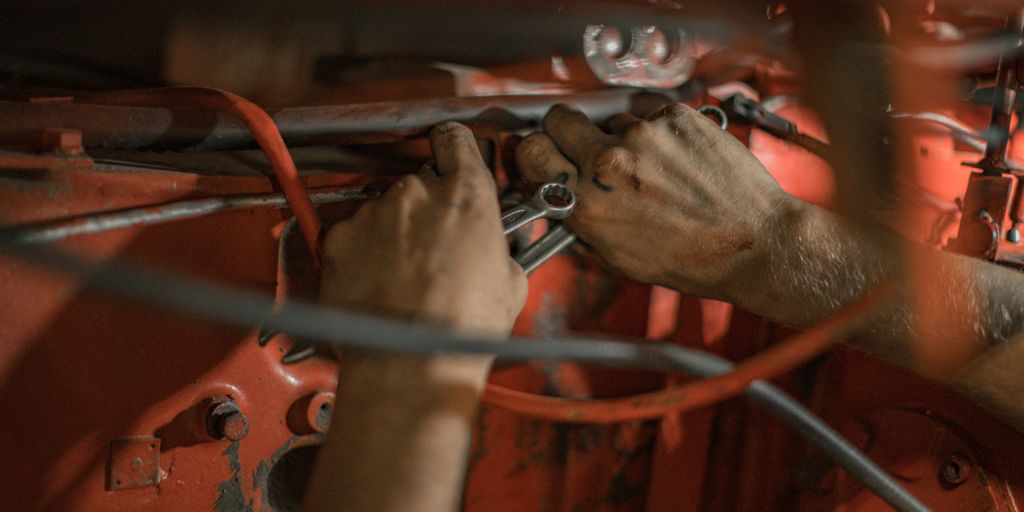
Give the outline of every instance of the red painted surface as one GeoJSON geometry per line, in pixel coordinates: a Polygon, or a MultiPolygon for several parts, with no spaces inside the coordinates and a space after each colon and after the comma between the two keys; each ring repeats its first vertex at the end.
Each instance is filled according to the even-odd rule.
{"type": "MultiPolygon", "coordinates": [[[[271,466],[288,450],[320,441],[313,404],[329,403],[337,364],[323,356],[285,367],[278,362],[290,343],[281,335],[262,348],[255,341],[256,329],[232,329],[90,292],[80,283],[5,257],[0,257],[0,433],[5,472],[0,482],[0,510],[265,510],[271,504],[266,484],[271,466]],[[159,437],[160,484],[139,489],[108,490],[106,479],[112,441],[142,436],[159,437]],[[225,395],[235,400],[250,423],[245,437],[235,442],[213,440],[203,432],[204,401],[225,395]]],[[[464,505],[472,511],[533,510],[884,510],[881,504],[774,420],[739,400],[654,421],[606,425],[565,425],[530,419],[485,406],[478,418],[464,505]]],[[[1019,461],[1024,460],[1024,438],[955,394],[871,358],[836,349],[825,361],[778,379],[784,388],[808,401],[937,510],[1011,510],[1024,491],[1019,461]],[[952,453],[969,463],[973,472],[957,487],[939,483],[941,466],[952,453]]],[[[647,336],[714,351],[738,361],[793,333],[722,303],[679,297],[603,273],[594,263],[566,254],[539,269],[531,279],[531,295],[514,331],[521,335],[554,336],[570,331],[647,336]]],[[[277,288],[277,228],[288,212],[257,210],[222,213],[199,219],[71,239],[62,246],[94,258],[118,257],[273,294],[277,288]]],[[[108,173],[79,170],[1,170],[0,175],[0,221],[19,223],[211,195],[273,191],[266,179],[147,172],[108,173]]],[[[513,389],[576,398],[621,397],[680,384],[680,377],[540,363],[496,368],[491,381],[513,389]]],[[[813,202],[828,203],[832,184],[824,163],[796,148],[757,137],[750,145],[786,190],[813,202]]],[[[933,170],[921,184],[949,202],[964,191],[962,157],[938,139],[921,139],[921,160],[933,170]]],[[[349,184],[352,176],[324,176],[307,185],[349,184]]],[[[919,226],[934,224],[940,212],[924,212],[919,226]]]]}

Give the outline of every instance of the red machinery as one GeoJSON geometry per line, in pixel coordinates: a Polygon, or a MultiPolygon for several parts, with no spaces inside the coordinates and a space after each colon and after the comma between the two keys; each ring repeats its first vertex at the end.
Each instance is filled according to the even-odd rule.
{"type": "MultiPolygon", "coordinates": [[[[818,90],[836,68],[792,72],[792,57],[757,49],[757,42],[797,26],[793,44],[805,68],[821,61],[807,41],[829,34],[798,32],[822,13],[770,4],[767,10],[680,11],[672,2],[567,3],[566,15],[542,5],[443,6],[459,16],[416,23],[417,6],[398,2],[376,7],[348,5],[360,42],[342,57],[324,59],[321,43],[293,33],[295,48],[274,53],[264,40],[251,43],[265,53],[231,59],[227,50],[257,34],[280,34],[273,27],[325,26],[309,9],[260,8],[229,23],[216,15],[182,13],[165,33],[162,81],[232,86],[277,107],[265,110],[232,94],[201,88],[106,91],[148,84],[141,50],[116,57],[114,35],[90,35],[82,48],[33,38],[33,29],[77,13],[23,6],[22,23],[8,34],[0,114],[0,220],[7,232],[33,238],[93,261],[117,260],[232,285],[287,301],[315,297],[317,224],[345,215],[399,173],[415,170],[428,157],[422,136],[431,125],[454,118],[474,128],[507,196],[521,192],[509,156],[518,135],[533,128],[550,104],[574,102],[596,120],[624,110],[643,115],[670,101],[720,105],[731,114],[730,133],[744,140],[785,189],[803,200],[849,213],[850,186],[821,156],[826,126],[837,118],[821,99],[847,100],[844,90],[818,90]],[[318,55],[316,73],[334,76],[333,84],[267,80],[253,69],[300,62],[309,51],[318,55]],[[639,40],[659,64],[630,73],[596,64],[591,51],[612,51],[596,58],[627,59],[639,40]],[[533,47],[494,35],[509,12],[537,21],[533,47]],[[417,43],[383,29],[389,19],[399,34],[431,34],[418,50],[429,58],[485,68],[388,61],[415,53],[417,43]],[[679,20],[730,20],[729,36],[711,37],[679,20]],[[628,38],[592,24],[595,16],[638,28],[628,38]],[[471,26],[447,41],[428,28],[446,23],[471,26]],[[234,72],[202,79],[203,63],[218,62],[234,72]],[[465,43],[483,39],[495,50],[495,63],[465,43]],[[86,53],[104,66],[68,65],[86,53]],[[108,72],[119,57],[125,74],[108,72]],[[751,101],[737,107],[737,93],[751,101]]],[[[678,375],[608,369],[571,363],[498,364],[478,417],[464,499],[466,510],[884,510],[885,503],[779,420],[735,397],[750,380],[767,377],[806,404],[933,510],[1018,510],[1024,491],[1024,436],[949,389],[855,350],[829,346],[825,336],[805,336],[717,301],[689,297],[612,276],[584,257],[568,251],[544,265],[530,277],[530,296],[513,334],[547,338],[579,332],[667,341],[749,363],[716,387],[678,375]]],[[[0,254],[0,411],[0,453],[5,467],[0,490],[2,510],[295,510],[322,434],[329,426],[338,361],[301,340],[254,324],[242,329],[96,290],[89,280],[55,271],[18,255],[0,254]]],[[[930,67],[928,59],[1013,33],[1016,15],[997,5],[985,16],[952,6],[903,2],[873,10],[851,1],[836,10],[863,14],[888,31],[887,44],[923,55],[912,65],[894,66],[893,133],[914,160],[900,162],[904,204],[890,219],[910,240],[969,253],[1019,268],[1019,245],[983,237],[994,223],[1001,237],[1022,218],[1010,168],[985,188],[962,162],[984,160],[977,136],[1001,110],[1007,127],[1017,105],[990,99],[1016,87],[1017,53],[1004,51],[968,64],[930,67]],[[970,83],[970,94],[953,94],[961,83],[970,83]]],[[[137,7],[91,22],[117,28],[132,19],[155,23],[137,7]]],[[[1016,131],[1003,161],[1024,160],[1024,138],[1016,131]]],[[[846,132],[832,125],[833,144],[846,132]]]]}

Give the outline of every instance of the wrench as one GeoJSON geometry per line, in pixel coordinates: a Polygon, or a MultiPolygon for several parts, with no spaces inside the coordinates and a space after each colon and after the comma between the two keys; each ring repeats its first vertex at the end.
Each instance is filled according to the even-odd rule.
{"type": "Polygon", "coordinates": [[[553,220],[560,220],[570,216],[575,206],[575,197],[571,189],[562,183],[550,182],[541,186],[531,198],[523,203],[507,210],[502,213],[502,222],[505,234],[507,235],[533,222],[542,218],[553,220]],[[550,202],[548,198],[555,198],[559,200],[558,204],[550,202]]]}
{"type": "MultiPolygon", "coordinates": [[[[560,183],[553,182],[542,185],[530,199],[519,205],[506,210],[501,216],[506,236],[511,233],[534,221],[544,218],[551,220],[560,220],[569,216],[575,206],[575,196],[569,187],[560,183]],[[559,204],[554,204],[547,198],[559,198],[559,204]]],[[[524,249],[515,257],[515,261],[522,266],[527,275],[560,251],[572,243],[577,237],[565,224],[555,222],[542,237],[524,249]]]]}

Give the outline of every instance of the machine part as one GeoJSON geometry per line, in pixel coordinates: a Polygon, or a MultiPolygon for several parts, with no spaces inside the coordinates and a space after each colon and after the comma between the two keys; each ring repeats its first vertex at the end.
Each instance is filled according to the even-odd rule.
{"type": "MultiPolygon", "coordinates": [[[[286,208],[288,204],[286,197],[280,193],[272,193],[202,198],[128,209],[75,216],[71,218],[28,225],[0,227],[0,237],[7,238],[18,243],[33,244],[57,242],[71,237],[192,218],[230,210],[261,208],[286,208]]],[[[357,199],[368,199],[376,196],[378,192],[361,188],[327,191],[311,191],[308,196],[313,204],[333,203],[357,199]]]]}
{"type": "Polygon", "coordinates": [[[335,397],[334,392],[319,391],[308,395],[298,400],[289,408],[287,420],[289,428],[298,435],[325,433],[330,428],[335,397]]]}
{"type": "Polygon", "coordinates": [[[1016,175],[1016,182],[1009,210],[1009,217],[1012,224],[1006,233],[1006,240],[1011,243],[1015,244],[1019,244],[1021,240],[1020,226],[1024,221],[1024,176],[1016,175]]]}
{"type": "Polygon", "coordinates": [[[696,63],[694,38],[680,27],[664,32],[656,26],[639,26],[630,28],[627,36],[612,25],[588,25],[583,32],[583,48],[585,60],[594,74],[601,82],[611,85],[668,89],[677,87],[689,79],[696,63]]]}
{"type": "Polygon", "coordinates": [[[797,145],[817,155],[827,159],[829,154],[829,147],[827,143],[818,139],[800,132],[795,124],[769,111],[760,103],[738,93],[731,96],[722,103],[722,109],[744,122],[752,124],[758,128],[780,139],[797,145]]]}
{"type": "MultiPolygon", "coordinates": [[[[1005,160],[1010,138],[1010,125],[1013,117],[1017,92],[1020,83],[1017,71],[1018,52],[1024,41],[1018,40],[1016,47],[1004,49],[1000,56],[999,61],[989,129],[989,137],[983,158],[973,166],[979,168],[987,175],[996,175],[1012,170],[1005,160]]],[[[1006,19],[1006,32],[1014,32],[1019,35],[1024,34],[1024,8],[1020,8],[1006,19]]]]}
{"type": "Polygon", "coordinates": [[[136,489],[157,486],[161,480],[160,459],[160,439],[150,436],[141,436],[125,439],[118,439],[111,442],[109,458],[107,468],[107,489],[111,491],[129,489],[136,489]]]}
{"type": "Polygon", "coordinates": [[[526,201],[503,212],[501,218],[505,235],[509,235],[527,225],[541,219],[560,220],[569,216],[575,207],[576,201],[574,193],[566,184],[554,182],[541,185],[535,193],[526,201]]]}
{"type": "MultiPolygon", "coordinates": [[[[288,146],[333,145],[397,141],[424,135],[434,125],[447,121],[456,121],[475,126],[495,126],[512,131],[535,127],[551,107],[558,103],[571,103],[595,120],[601,120],[621,112],[630,112],[644,116],[678,99],[661,94],[640,93],[626,88],[578,93],[567,95],[496,96],[269,109],[268,113],[288,146]]],[[[244,123],[218,109],[172,108],[165,106],[114,106],[81,102],[51,102],[41,103],[0,101],[0,115],[5,121],[0,127],[0,145],[34,147],[37,143],[36,134],[46,128],[56,126],[74,126],[82,132],[84,148],[208,151],[251,148],[256,142],[244,123]]]]}
{"type": "MultiPolygon", "coordinates": [[[[272,327],[326,344],[383,350],[398,350],[412,354],[452,352],[493,354],[506,360],[568,360],[626,368],[681,371],[703,378],[726,374],[735,368],[731,362],[709,353],[660,343],[633,344],[595,339],[569,338],[552,341],[511,339],[506,343],[456,336],[434,328],[404,324],[357,313],[330,310],[314,304],[292,301],[281,305],[277,314],[266,321],[266,313],[273,305],[272,299],[224,286],[167,274],[158,275],[124,263],[97,266],[55,251],[0,242],[7,251],[34,264],[89,278],[92,287],[179,311],[245,327],[267,322],[272,327]]],[[[928,511],[926,507],[869,459],[799,403],[769,383],[755,379],[743,394],[808,439],[831,457],[851,475],[896,509],[902,511],[928,511]]]]}
{"type": "Polygon", "coordinates": [[[985,136],[975,129],[959,120],[934,112],[916,112],[912,113],[904,112],[894,112],[889,115],[894,119],[911,119],[934,123],[942,126],[948,128],[957,139],[972,146],[971,147],[980,151],[984,151],[985,136]]]}
{"type": "Polygon", "coordinates": [[[1002,231],[1001,222],[1005,218],[1012,185],[1014,178],[998,175],[988,175],[981,173],[972,173],[968,182],[967,193],[963,201],[961,222],[953,250],[962,254],[994,260],[1002,231]]]}
{"type": "Polygon", "coordinates": [[[249,421],[238,405],[234,400],[224,397],[220,397],[211,400],[211,404],[207,412],[205,423],[207,433],[213,438],[218,440],[239,441],[247,435],[249,430],[249,421]]]}
{"type": "Polygon", "coordinates": [[[167,88],[127,91],[104,92],[81,95],[81,99],[101,104],[128,105],[184,106],[193,108],[226,109],[241,119],[257,144],[262,149],[274,171],[278,183],[297,221],[299,228],[316,264],[319,265],[321,224],[308,195],[299,177],[297,168],[274,121],[267,112],[255,104],[237,95],[217,89],[193,87],[172,87],[167,88]]]}

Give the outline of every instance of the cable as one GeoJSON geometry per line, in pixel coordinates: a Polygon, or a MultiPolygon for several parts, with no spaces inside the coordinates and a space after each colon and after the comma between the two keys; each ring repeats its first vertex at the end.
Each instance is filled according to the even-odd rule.
{"type": "Polygon", "coordinates": [[[78,95],[75,99],[102,104],[141,106],[165,106],[172,105],[216,109],[228,109],[243,121],[266,156],[275,173],[278,182],[296,219],[305,241],[318,266],[320,259],[320,249],[321,223],[300,179],[297,169],[278,129],[270,115],[259,106],[235,94],[218,89],[194,87],[171,87],[165,88],[119,91],[78,95]]]}
{"type": "MultiPolygon", "coordinates": [[[[237,289],[185,277],[143,269],[123,263],[96,265],[62,253],[19,245],[0,237],[0,247],[36,265],[42,265],[87,278],[91,287],[182,312],[244,327],[260,324],[307,339],[333,345],[425,355],[443,352],[492,354],[509,361],[544,360],[570,360],[616,367],[666,371],[680,371],[703,378],[725,374],[734,368],[732,363],[711,354],[656,342],[631,343],[583,338],[569,338],[552,341],[510,339],[507,343],[455,334],[426,326],[405,324],[352,312],[334,310],[299,301],[281,304],[271,317],[273,298],[237,289]]],[[[844,469],[896,509],[902,511],[925,511],[929,510],[873,462],[800,404],[767,382],[758,380],[751,383],[743,394],[800,433],[830,456],[844,469]]]]}
{"type": "Polygon", "coordinates": [[[572,399],[540,395],[488,384],[482,397],[483,403],[523,415],[555,422],[572,423],[614,423],[653,419],[672,413],[678,413],[714,404],[741,394],[754,380],[768,380],[791,370],[822,353],[837,342],[855,322],[877,308],[896,292],[896,283],[890,280],[880,283],[857,301],[813,328],[787,339],[739,364],[730,372],[668,389],[613,399],[572,399]]]}
{"type": "MultiPolygon", "coordinates": [[[[0,236],[22,244],[35,244],[56,242],[75,236],[100,233],[114,230],[198,217],[217,212],[244,209],[267,208],[284,208],[289,205],[285,196],[279,193],[236,195],[210,197],[144,206],[109,212],[91,213],[53,221],[4,227],[0,229],[0,236]]],[[[373,197],[375,193],[362,188],[313,192],[308,195],[312,204],[332,203],[355,199],[365,199],[373,197]]]]}

